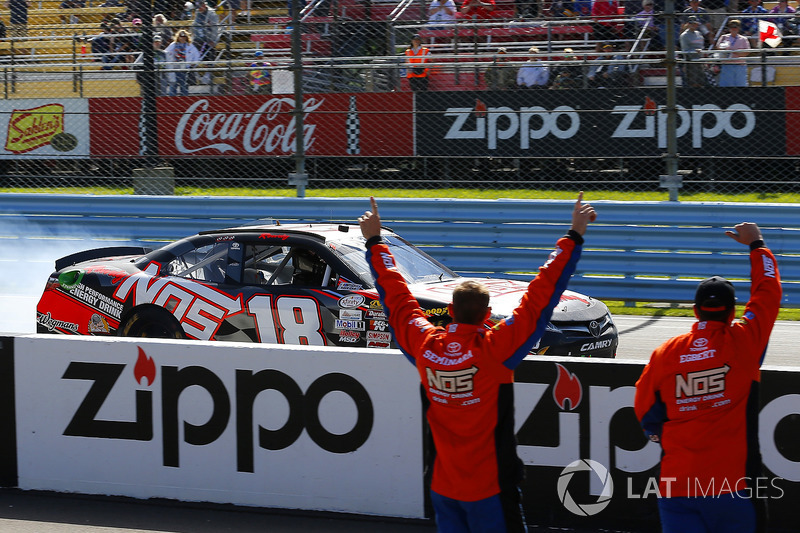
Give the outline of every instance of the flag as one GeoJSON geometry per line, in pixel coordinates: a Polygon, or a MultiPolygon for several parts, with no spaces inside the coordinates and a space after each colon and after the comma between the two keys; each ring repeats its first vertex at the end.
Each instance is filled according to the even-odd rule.
{"type": "Polygon", "coordinates": [[[763,19],[758,20],[759,34],[760,41],[765,43],[770,47],[774,48],[780,45],[782,40],[782,35],[776,24],[763,19]]]}

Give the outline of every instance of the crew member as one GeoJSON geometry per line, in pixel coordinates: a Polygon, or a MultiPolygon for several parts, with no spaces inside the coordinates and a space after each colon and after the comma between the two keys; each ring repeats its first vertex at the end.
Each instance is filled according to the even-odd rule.
{"type": "Polygon", "coordinates": [[[409,66],[406,72],[406,77],[408,78],[411,90],[415,92],[422,91],[427,91],[429,78],[428,79],[430,69],[422,65],[428,62],[428,57],[430,53],[429,49],[422,46],[422,41],[419,35],[416,34],[411,37],[411,46],[405,52],[409,66]]]}
{"type": "Polygon", "coordinates": [[[659,510],[663,533],[752,533],[763,528],[765,494],[758,495],[761,460],[757,439],[759,370],[780,305],[782,291],[775,257],[765,244],[758,226],[753,223],[741,223],[725,234],[750,248],[751,292],[741,319],[734,323],[735,291],[731,282],[717,276],[703,280],[696,290],[694,310],[698,320],[690,332],[670,339],[655,350],[636,385],[635,412],[650,440],[660,443],[662,448],[659,510]]]}
{"type": "Polygon", "coordinates": [[[359,220],[367,249],[367,259],[372,269],[380,299],[399,347],[416,365],[423,385],[425,410],[432,437],[434,454],[431,487],[431,496],[439,532],[521,532],[526,530],[521,507],[519,484],[522,479],[523,465],[517,455],[514,428],[513,371],[545,332],[545,327],[578,261],[587,224],[597,216],[591,205],[582,203],[582,192],[572,212],[572,226],[567,235],[557,241],[555,250],[534,279],[512,315],[488,330],[484,325],[491,313],[488,288],[470,279],[456,287],[448,310],[454,321],[444,328],[433,326],[410,292],[389,248],[381,239],[381,225],[375,201],[371,200],[372,211],[367,211],[359,220]]]}

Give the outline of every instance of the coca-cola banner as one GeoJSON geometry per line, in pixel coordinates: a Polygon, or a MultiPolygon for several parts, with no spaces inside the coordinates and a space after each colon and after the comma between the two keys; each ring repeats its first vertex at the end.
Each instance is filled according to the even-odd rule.
{"type": "MultiPolygon", "coordinates": [[[[158,99],[158,135],[159,155],[163,157],[242,157],[287,156],[294,153],[296,144],[293,95],[241,96],[163,97],[158,99]]],[[[354,94],[311,94],[304,97],[304,125],[305,153],[310,156],[413,156],[413,126],[412,97],[410,93],[354,94]]],[[[98,144],[92,152],[93,156],[135,155],[139,153],[139,120],[126,115],[127,110],[138,110],[140,99],[100,99],[93,101],[92,132],[101,132],[107,141],[98,144]]]]}
{"type": "Polygon", "coordinates": [[[4,100],[0,106],[0,159],[73,157],[84,158],[88,156],[90,143],[88,120],[88,99],[64,99],[36,99],[4,100]]]}
{"type": "MultiPolygon", "coordinates": [[[[494,91],[486,92],[418,93],[416,103],[417,155],[432,156],[557,157],[608,157],[657,156],[667,151],[667,132],[666,93],[663,88],[639,88],[635,89],[494,91]]],[[[677,91],[677,122],[678,152],[682,155],[768,156],[786,154],[785,112],[785,105],[783,88],[709,88],[677,91]]]]}

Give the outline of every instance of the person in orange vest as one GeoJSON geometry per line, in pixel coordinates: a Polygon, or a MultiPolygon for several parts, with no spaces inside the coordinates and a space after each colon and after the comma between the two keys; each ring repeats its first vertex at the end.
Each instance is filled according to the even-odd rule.
{"type": "Polygon", "coordinates": [[[406,77],[408,78],[411,90],[415,92],[420,91],[427,91],[429,78],[428,77],[430,69],[421,65],[427,63],[430,52],[428,48],[422,46],[422,41],[419,35],[416,34],[411,37],[411,46],[405,52],[408,63],[412,65],[406,70],[406,77]]]}

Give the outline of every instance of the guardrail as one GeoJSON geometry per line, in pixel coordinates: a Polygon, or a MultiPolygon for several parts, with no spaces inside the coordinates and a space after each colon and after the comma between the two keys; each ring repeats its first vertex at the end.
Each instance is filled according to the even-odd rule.
{"type": "MultiPolygon", "coordinates": [[[[743,220],[757,221],[769,246],[777,254],[783,279],[784,307],[800,307],[800,205],[681,202],[628,202],[594,201],[600,216],[588,233],[583,255],[570,287],[603,300],[691,302],[698,279],[717,274],[733,280],[743,302],[749,288],[747,250],[724,235],[724,230],[743,220]]],[[[12,223],[15,237],[101,237],[105,246],[110,238],[152,245],[152,241],[170,241],[204,230],[235,226],[265,218],[283,221],[314,221],[352,222],[369,206],[367,199],[108,196],[1,194],[0,199],[0,222],[12,223]]],[[[538,200],[379,199],[384,223],[459,273],[495,275],[524,278],[535,272],[554,242],[567,228],[573,201],[538,200]]]]}

